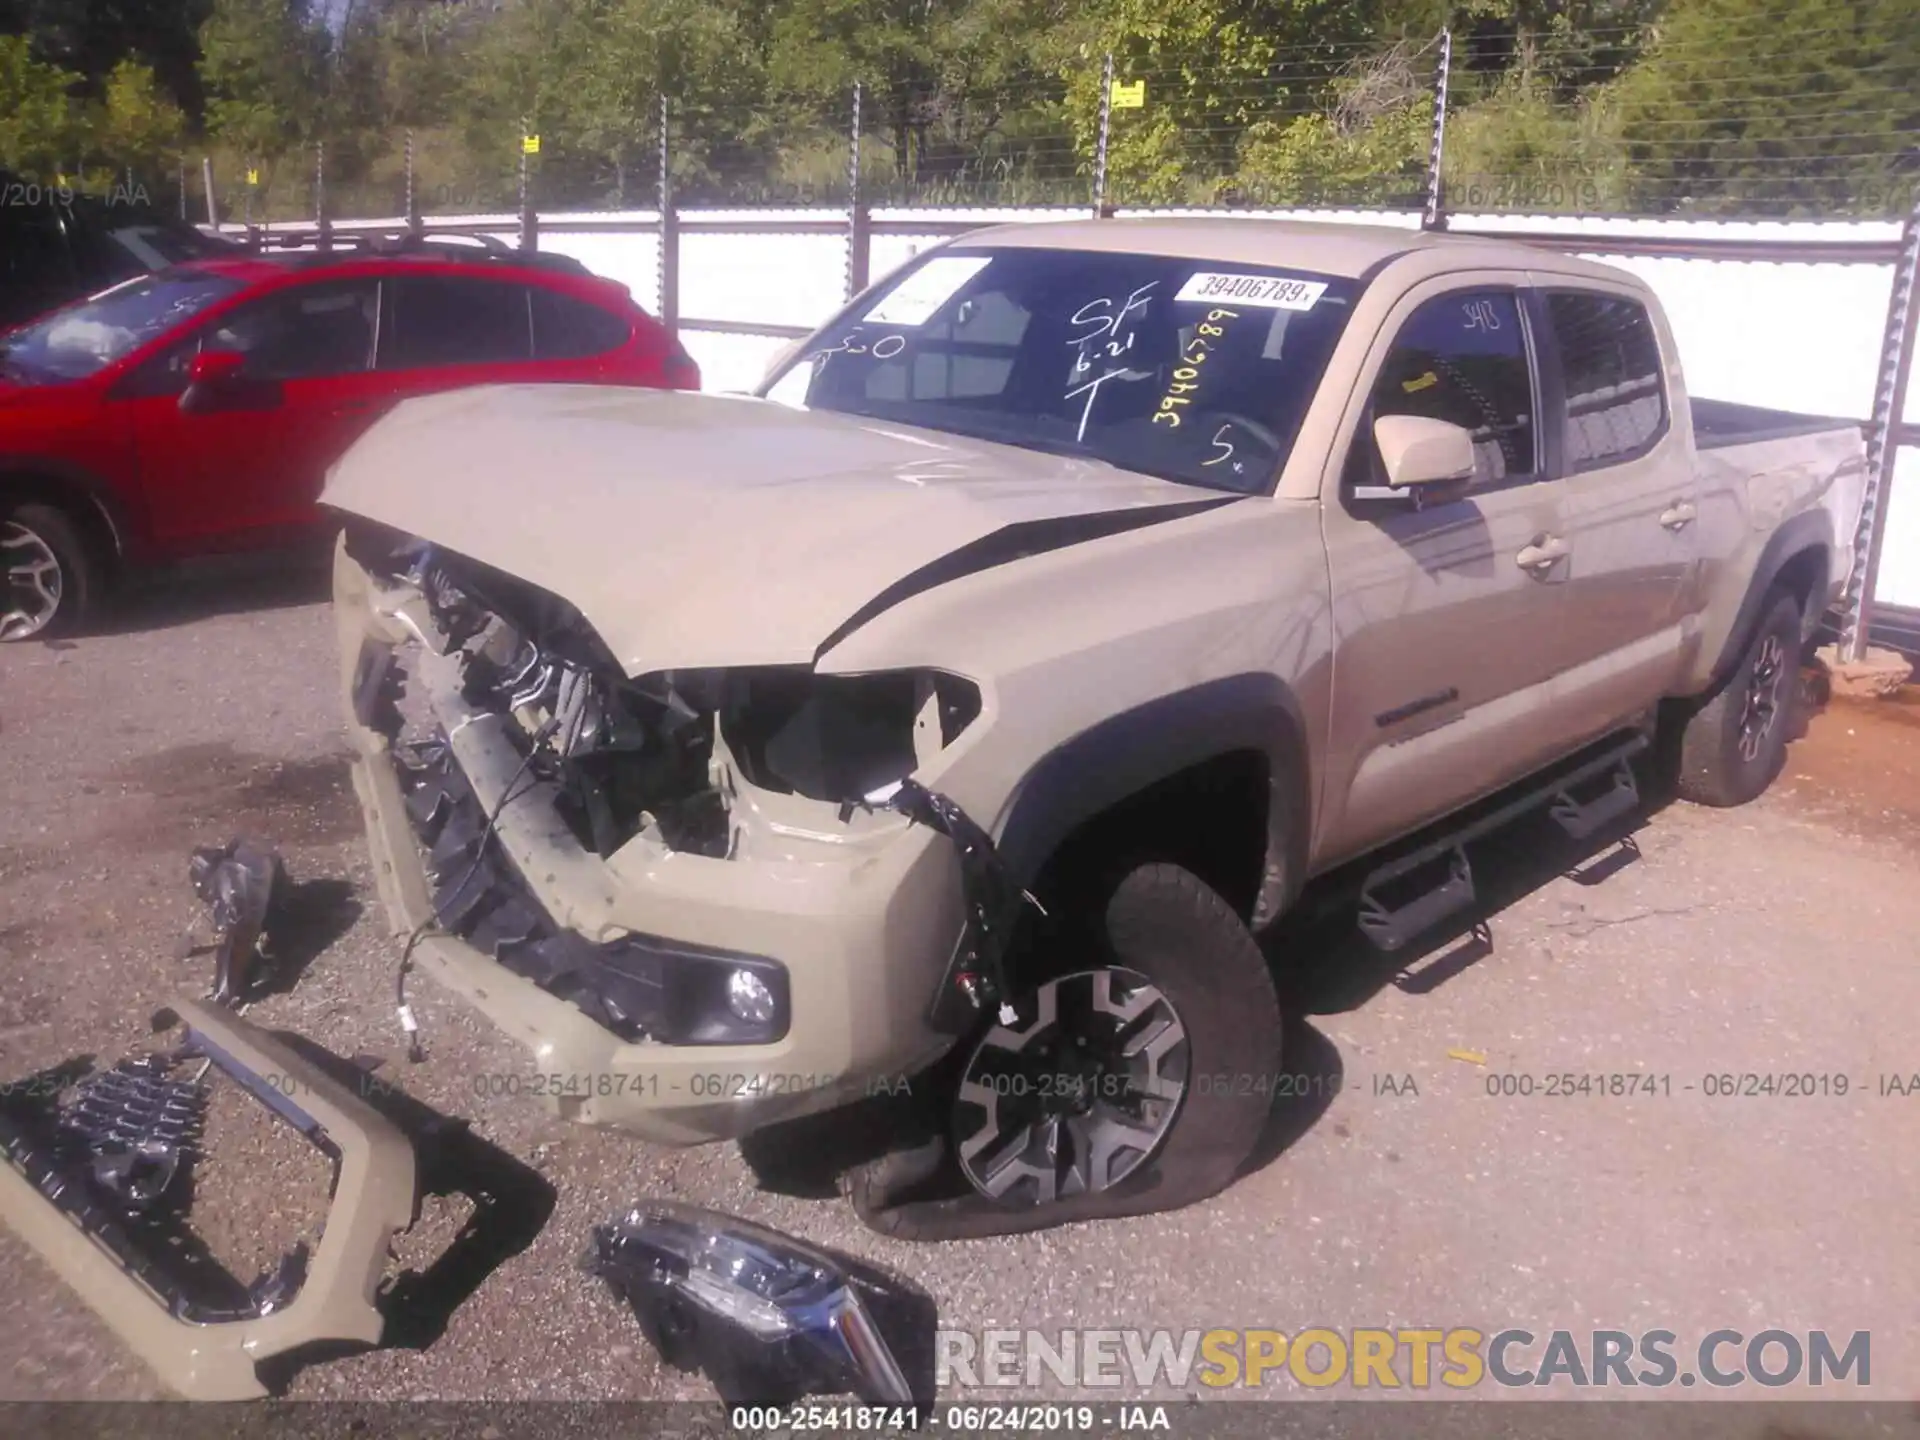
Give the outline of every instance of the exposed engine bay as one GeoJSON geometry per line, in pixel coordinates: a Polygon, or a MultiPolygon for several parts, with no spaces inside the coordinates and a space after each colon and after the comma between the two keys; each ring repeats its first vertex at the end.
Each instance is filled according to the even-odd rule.
{"type": "MultiPolygon", "coordinates": [[[[379,581],[416,591],[437,635],[415,623],[422,644],[458,660],[463,698],[477,710],[514,716],[526,737],[528,775],[557,785],[556,807],[582,848],[604,859],[639,836],[679,853],[730,859],[738,853],[740,830],[733,820],[740,788],[846,806],[907,775],[954,740],[980,712],[980,692],[967,680],[931,670],[827,677],[802,666],[661,672],[630,679],[578,611],[562,600],[486,565],[364,522],[348,530],[348,552],[379,581]]],[[[367,675],[364,686],[398,696],[395,677],[367,675]]]]}
{"type": "Polygon", "coordinates": [[[385,739],[441,929],[576,1007],[621,1038],[677,1045],[770,1045],[785,1037],[791,1011],[789,975],[777,959],[624,930],[591,934],[554,912],[495,833],[506,810],[538,832],[544,866],[634,862],[624,852],[728,862],[790,862],[843,868],[852,852],[904,818],[949,836],[961,848],[968,932],[956,960],[968,1015],[990,999],[1012,891],[977,874],[992,869],[991,843],[949,802],[910,778],[981,713],[981,694],[970,681],[930,670],[829,677],[797,665],[628,674],[577,609],[540,588],[412,537],[357,521],[346,533],[346,553],[381,590],[374,606],[412,641],[366,640],[351,682],[357,719],[385,739]],[[477,788],[457,750],[484,744],[492,780],[477,788]]]}

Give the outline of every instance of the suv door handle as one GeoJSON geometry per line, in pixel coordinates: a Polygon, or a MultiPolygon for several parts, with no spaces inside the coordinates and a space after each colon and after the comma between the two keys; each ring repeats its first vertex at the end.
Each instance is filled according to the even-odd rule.
{"type": "Polygon", "coordinates": [[[1663,527],[1676,532],[1682,529],[1696,518],[1698,509],[1690,502],[1680,500],[1659,515],[1659,521],[1663,527]]]}
{"type": "Polygon", "coordinates": [[[1553,565],[1570,554],[1570,547],[1559,537],[1542,535],[1521,550],[1515,557],[1518,565],[1538,578],[1543,578],[1553,565]]]}

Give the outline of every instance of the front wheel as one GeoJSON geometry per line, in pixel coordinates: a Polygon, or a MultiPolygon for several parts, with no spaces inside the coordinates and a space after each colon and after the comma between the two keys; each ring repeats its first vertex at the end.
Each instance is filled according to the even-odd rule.
{"type": "Polygon", "coordinates": [[[1686,718],[1679,739],[1678,794],[1687,801],[1713,807],[1733,807],[1753,801],[1769,787],[1784,768],[1791,723],[1790,709],[1797,694],[1802,608],[1790,594],[1778,593],[1767,604],[1760,623],[1729,679],[1708,701],[1686,718]]]}
{"type": "MultiPolygon", "coordinates": [[[[969,1046],[947,1085],[949,1126],[943,1145],[960,1194],[919,1186],[920,1199],[898,1204],[882,1168],[854,1178],[854,1200],[868,1224],[900,1238],[939,1239],[1030,1231],[1079,1220],[1146,1214],[1194,1204],[1226,1189],[1255,1150],[1270,1115],[1282,1046],[1282,1016],[1267,961],[1237,913],[1196,875],[1172,864],[1147,864],[1129,872],[1109,894],[1094,942],[1048,956],[1040,943],[1010,957],[1024,984],[969,1046]]],[[[925,1177],[936,1156],[926,1150],[899,1168],[925,1177]]]]}
{"type": "Polygon", "coordinates": [[[50,506],[30,503],[0,510],[0,642],[54,638],[77,628],[97,595],[100,572],[85,541],[66,514],[50,506]]]}

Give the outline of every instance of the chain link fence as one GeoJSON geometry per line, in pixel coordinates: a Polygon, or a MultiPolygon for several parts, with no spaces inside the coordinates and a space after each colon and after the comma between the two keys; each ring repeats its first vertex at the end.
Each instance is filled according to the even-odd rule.
{"type": "Polygon", "coordinates": [[[943,207],[1421,208],[1438,202],[1453,212],[1888,220],[1905,214],[1920,183],[1920,42],[1874,48],[1836,11],[1829,24],[1798,30],[1643,26],[1488,37],[1470,31],[1396,43],[1328,43],[1177,63],[1162,56],[1090,55],[1070,66],[1019,70],[1013,79],[907,73],[867,78],[831,94],[742,102],[654,94],[595,118],[492,115],[458,125],[330,136],[274,157],[191,151],[165,174],[136,177],[158,201],[205,219],[210,168],[214,211],[223,222],[507,214],[519,211],[624,211],[658,206],[664,152],[678,203],[690,207],[894,206],[943,207]]]}

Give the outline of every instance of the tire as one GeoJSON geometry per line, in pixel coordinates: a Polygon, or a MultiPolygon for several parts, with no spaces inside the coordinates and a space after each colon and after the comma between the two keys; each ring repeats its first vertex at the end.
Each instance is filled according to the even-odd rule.
{"type": "Polygon", "coordinates": [[[27,503],[0,510],[0,643],[31,639],[47,640],[74,633],[85,622],[99,597],[103,578],[102,568],[77,526],[65,512],[45,504],[27,503]]]}
{"type": "Polygon", "coordinates": [[[1764,606],[1762,618],[1730,676],[1712,696],[1685,719],[1679,737],[1676,787],[1681,799],[1718,809],[1743,805],[1762,795],[1783,770],[1797,695],[1802,616],[1798,600],[1784,592],[1775,592],[1764,606]]]}
{"type": "Polygon", "coordinates": [[[1029,947],[1024,991],[1011,999],[1015,1017],[998,1016],[961,1047],[930,1084],[947,1132],[912,1140],[851,1176],[850,1197],[868,1225],[898,1239],[939,1240],[1027,1232],[1075,1221],[1155,1213],[1198,1203],[1230,1186],[1259,1143],[1270,1116],[1282,1047],[1282,1017],[1268,964],[1242,920],[1222,898],[1190,871],[1164,863],[1133,869],[1110,891],[1098,946],[1068,945],[1049,966],[1030,963],[1045,947],[1029,947]],[[1109,1023],[1134,1077],[1121,1095],[1111,1070],[1082,1081],[1080,1127],[1052,1118],[1031,1125],[1033,1086],[1014,1092],[1005,1081],[1015,1074],[1043,1076],[1071,1065],[1080,1024],[1096,1029],[1109,1023]],[[1044,1155],[1048,1126],[1067,1161],[1048,1184],[1029,1157],[1044,1155]],[[1044,1047],[1032,1062],[1009,1042],[1044,1047]],[[1154,1076],[1151,1095],[1137,1086],[1142,1066],[1154,1076]],[[1013,1055],[1023,1062],[996,1072],[995,1061],[1013,1055]],[[1051,1026],[1040,997],[1055,996],[1051,1026]]]}

